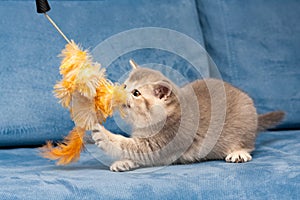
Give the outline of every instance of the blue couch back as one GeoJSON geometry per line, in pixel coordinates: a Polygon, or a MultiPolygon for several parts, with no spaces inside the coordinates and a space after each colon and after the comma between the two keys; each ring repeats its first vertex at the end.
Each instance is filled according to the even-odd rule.
{"type": "MultiPolygon", "coordinates": [[[[61,107],[52,95],[53,85],[60,79],[59,70],[60,60],[57,56],[64,47],[66,43],[51,25],[43,16],[36,13],[35,1],[0,1],[0,45],[1,68],[0,79],[1,83],[0,94],[0,146],[32,145],[43,143],[47,140],[59,140],[71,130],[73,125],[67,110],[61,107]]],[[[160,27],[174,30],[187,35],[203,45],[202,32],[199,23],[195,0],[172,0],[154,1],[142,0],[138,1],[132,0],[112,0],[86,1],[80,0],[74,1],[48,0],[52,9],[48,13],[59,26],[67,36],[91,51],[101,42],[118,33],[135,28],[148,27],[160,27]]],[[[122,55],[111,63],[107,70],[108,78],[114,81],[118,81],[122,75],[126,74],[130,68],[128,64],[129,58],[134,58],[139,64],[152,63],[160,63],[180,70],[190,80],[197,78],[188,70],[190,65],[181,57],[159,49],[141,49],[122,55]]],[[[123,132],[116,125],[113,118],[105,124],[108,128],[115,132],[123,132]]],[[[128,38],[130,42],[136,38],[128,38]]]]}
{"type": "Polygon", "coordinates": [[[300,56],[299,52],[300,48],[300,2],[297,0],[289,0],[285,1],[277,0],[268,1],[254,0],[249,1],[245,0],[232,0],[228,1],[222,0],[198,0],[197,5],[200,23],[202,27],[205,46],[208,52],[212,57],[225,81],[229,82],[245,91],[252,97],[253,97],[259,113],[269,112],[275,110],[282,110],[286,112],[286,117],[284,123],[279,127],[289,129],[295,129],[300,128],[300,56]]]}
{"type": "MultiPolygon", "coordinates": [[[[48,1],[53,9],[48,13],[57,23],[69,38],[73,39],[92,51],[100,43],[110,37],[121,32],[135,28],[148,27],[160,27],[174,30],[187,35],[197,42],[205,47],[217,65],[223,79],[242,89],[252,96],[260,113],[276,110],[283,110],[288,114],[281,128],[300,128],[300,59],[299,55],[300,41],[300,27],[298,21],[300,17],[300,4],[297,0],[249,1],[232,0],[228,1],[216,0],[166,0],[160,1],[136,0],[62,1],[48,1]]],[[[43,16],[36,14],[35,1],[0,1],[0,8],[0,45],[1,68],[0,79],[1,83],[0,94],[0,146],[8,146],[41,144],[46,140],[59,140],[71,130],[73,126],[68,111],[60,106],[52,94],[52,87],[60,77],[58,70],[60,60],[57,56],[64,47],[66,43],[43,16]]],[[[117,81],[130,70],[128,63],[129,58],[133,58],[140,64],[157,63],[176,69],[189,81],[200,78],[193,73],[191,64],[181,57],[160,49],[141,49],[121,55],[107,67],[108,78],[113,81],[117,81]]],[[[121,133],[113,117],[105,125],[114,132],[121,133]]],[[[193,52],[194,48],[178,41],[177,48],[193,52]]],[[[210,76],[206,70],[203,76],[210,76]]],[[[128,38],[130,42],[137,38],[128,38]]]]}

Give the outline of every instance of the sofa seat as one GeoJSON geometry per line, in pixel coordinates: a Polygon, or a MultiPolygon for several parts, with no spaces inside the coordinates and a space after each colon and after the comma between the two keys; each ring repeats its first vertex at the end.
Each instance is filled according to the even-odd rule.
{"type": "Polygon", "coordinates": [[[0,149],[0,172],[1,186],[0,193],[1,199],[109,199],[225,199],[299,199],[300,195],[300,130],[296,131],[277,131],[262,133],[257,140],[257,147],[253,154],[253,160],[247,163],[227,163],[223,161],[211,161],[186,165],[175,165],[163,167],[157,167],[138,169],[134,171],[121,173],[111,172],[107,166],[99,161],[109,163],[104,158],[102,151],[92,144],[88,145],[79,162],[66,166],[56,166],[54,162],[40,157],[36,148],[0,149]]]}

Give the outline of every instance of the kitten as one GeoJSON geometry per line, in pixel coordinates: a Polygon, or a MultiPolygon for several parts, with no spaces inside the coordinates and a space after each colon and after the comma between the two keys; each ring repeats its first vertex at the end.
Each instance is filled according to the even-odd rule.
{"type": "MultiPolygon", "coordinates": [[[[94,126],[92,136],[97,145],[109,155],[119,160],[110,165],[111,171],[125,171],[147,166],[167,165],[173,163],[192,163],[206,160],[223,159],[228,162],[246,162],[252,159],[250,154],[254,149],[255,139],[258,132],[275,125],[283,119],[284,113],[280,111],[270,113],[263,115],[258,115],[252,100],[248,95],[227,83],[214,79],[197,80],[180,88],[159,72],[154,70],[138,67],[132,71],[129,77],[125,82],[126,88],[128,92],[128,100],[127,104],[123,106],[127,116],[127,120],[132,124],[132,134],[131,138],[127,138],[120,135],[113,134],[109,131],[99,124],[94,126]]],[[[136,67],[137,65],[131,61],[131,64],[136,67]]]]}

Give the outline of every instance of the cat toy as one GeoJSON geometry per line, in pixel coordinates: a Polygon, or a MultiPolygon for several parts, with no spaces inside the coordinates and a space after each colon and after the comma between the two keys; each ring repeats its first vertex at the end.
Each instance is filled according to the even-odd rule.
{"type": "Polygon", "coordinates": [[[67,42],[65,49],[63,49],[61,55],[62,59],[60,67],[60,73],[63,78],[54,85],[54,94],[59,100],[62,106],[69,109],[71,114],[71,117],[75,124],[75,126],[71,132],[65,137],[63,141],[56,144],[56,145],[49,141],[41,148],[41,155],[46,158],[53,160],[57,160],[57,165],[65,165],[76,161],[80,158],[80,154],[84,148],[84,138],[87,130],[91,130],[94,125],[98,123],[103,123],[107,117],[111,116],[116,109],[122,114],[122,109],[121,105],[126,102],[126,94],[123,86],[118,84],[114,84],[105,77],[105,69],[103,69],[99,63],[93,62],[92,58],[88,51],[83,49],[76,44],[73,40],[69,40],[47,13],[51,9],[47,1],[48,0],[36,0],[37,12],[43,14],[67,42]]]}

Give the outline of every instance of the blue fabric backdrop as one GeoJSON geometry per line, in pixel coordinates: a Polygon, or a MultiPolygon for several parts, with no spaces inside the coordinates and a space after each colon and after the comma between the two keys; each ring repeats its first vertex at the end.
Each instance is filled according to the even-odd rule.
{"type": "MultiPolygon", "coordinates": [[[[0,85],[0,146],[9,146],[41,144],[48,140],[59,140],[71,130],[73,125],[70,119],[69,112],[60,106],[52,94],[53,85],[60,79],[59,68],[60,58],[57,57],[66,44],[63,39],[43,16],[36,13],[35,1],[0,1],[0,8],[0,54],[1,60],[0,85]]],[[[51,9],[48,13],[68,37],[81,44],[92,51],[98,44],[117,33],[135,28],[148,27],[159,27],[171,29],[187,35],[199,43],[203,44],[201,29],[199,25],[197,10],[193,0],[181,0],[149,1],[145,0],[137,1],[132,0],[116,1],[50,1],[51,9]]],[[[191,68],[190,64],[182,58],[165,51],[152,49],[145,49],[125,54],[108,66],[108,78],[113,81],[117,81],[125,73],[130,69],[128,62],[129,58],[134,58],[139,64],[150,63],[160,63],[178,69],[190,79],[196,79],[186,69],[191,68]]],[[[107,128],[115,132],[122,132],[111,118],[106,124],[107,128]]],[[[135,38],[127,38],[131,41],[135,38]]]]}
{"type": "Polygon", "coordinates": [[[298,0],[286,0],[288,1],[274,0],[265,1],[255,0],[250,1],[244,0],[232,0],[228,1],[220,0],[198,0],[197,4],[199,12],[199,18],[204,37],[206,49],[216,64],[224,80],[229,82],[247,92],[254,100],[259,112],[262,113],[275,110],[281,110],[285,111],[287,115],[282,128],[300,128],[300,58],[299,54],[300,42],[300,5],[298,0]]]}

